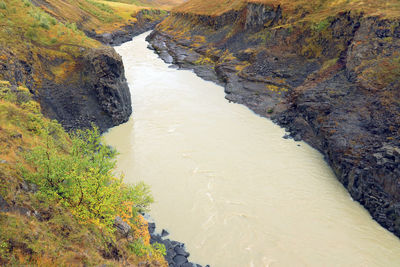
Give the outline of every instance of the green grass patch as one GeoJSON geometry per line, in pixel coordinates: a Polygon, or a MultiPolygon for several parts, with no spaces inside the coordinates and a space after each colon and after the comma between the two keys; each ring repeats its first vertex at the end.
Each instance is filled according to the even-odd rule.
{"type": "Polygon", "coordinates": [[[330,23],[329,19],[325,19],[321,21],[312,25],[311,29],[315,31],[320,32],[325,30],[329,27],[331,23],[330,23]]]}
{"type": "Polygon", "coordinates": [[[110,14],[114,14],[114,10],[109,6],[105,4],[93,1],[87,0],[87,2],[97,7],[101,10],[106,12],[110,14]]]}

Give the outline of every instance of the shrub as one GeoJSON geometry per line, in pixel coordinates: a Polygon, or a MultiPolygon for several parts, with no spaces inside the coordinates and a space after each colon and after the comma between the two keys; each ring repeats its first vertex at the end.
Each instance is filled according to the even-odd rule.
{"type": "Polygon", "coordinates": [[[30,7],[31,6],[31,2],[28,0],[23,0],[23,2],[26,7],[30,7]]]}
{"type": "Polygon", "coordinates": [[[147,186],[142,183],[132,186],[123,183],[122,178],[113,177],[112,170],[114,169],[116,152],[111,148],[102,144],[98,130],[94,128],[93,130],[78,131],[71,135],[71,147],[66,151],[58,147],[51,136],[51,129],[47,134],[47,145],[35,148],[26,155],[27,160],[35,169],[34,173],[23,169],[25,179],[37,185],[39,190],[37,196],[44,201],[57,201],[71,209],[72,213],[82,222],[94,223],[110,232],[114,232],[113,225],[115,217],[120,214],[129,214],[130,218],[141,212],[146,211],[149,205],[153,201],[147,186]]]}
{"type": "Polygon", "coordinates": [[[108,13],[113,14],[114,12],[114,10],[109,6],[103,3],[99,3],[94,1],[87,1],[97,7],[101,10],[108,13]]]}
{"type": "Polygon", "coordinates": [[[33,25],[31,26],[39,25],[41,27],[48,30],[51,26],[56,25],[57,21],[57,20],[49,15],[43,11],[34,9],[32,9],[29,11],[29,15],[34,18],[37,22],[33,25]]]}
{"type": "Polygon", "coordinates": [[[0,2],[0,9],[7,9],[7,6],[5,2],[1,1],[0,2]]]}
{"type": "Polygon", "coordinates": [[[25,33],[25,37],[31,40],[36,41],[38,39],[37,32],[33,27],[30,27],[30,29],[29,27],[25,33]]]}
{"type": "Polygon", "coordinates": [[[41,19],[39,23],[39,26],[43,28],[48,30],[49,29],[50,29],[49,21],[44,19],[41,19]]]}
{"type": "Polygon", "coordinates": [[[140,257],[147,256],[154,254],[158,254],[162,256],[166,256],[166,250],[165,245],[155,242],[155,243],[151,245],[149,244],[145,244],[141,238],[137,239],[133,242],[128,244],[128,248],[136,255],[140,257]]]}
{"type": "Polygon", "coordinates": [[[66,24],[66,27],[74,31],[77,31],[77,27],[75,23],[69,23],[71,24],[66,24]]]}
{"type": "Polygon", "coordinates": [[[51,25],[53,25],[53,26],[57,24],[57,20],[53,17],[48,17],[48,19],[51,25]]]}
{"type": "Polygon", "coordinates": [[[9,256],[8,253],[9,255],[9,246],[8,242],[4,241],[0,239],[0,257],[1,257],[5,258],[9,256]]]}
{"type": "Polygon", "coordinates": [[[320,22],[315,24],[312,26],[312,30],[319,32],[320,32],[328,28],[330,24],[330,21],[327,19],[321,21],[320,22]]]}
{"type": "Polygon", "coordinates": [[[33,113],[40,113],[40,105],[35,101],[31,100],[21,104],[21,108],[23,108],[23,109],[33,113]]]}

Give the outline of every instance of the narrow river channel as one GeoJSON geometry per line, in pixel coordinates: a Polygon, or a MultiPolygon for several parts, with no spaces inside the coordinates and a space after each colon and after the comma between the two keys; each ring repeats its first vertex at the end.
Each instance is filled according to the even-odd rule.
{"type": "Polygon", "coordinates": [[[152,207],[151,215],[159,226],[171,232],[170,238],[184,242],[191,255],[190,260],[202,264],[209,264],[213,267],[276,266],[400,266],[400,240],[378,225],[360,205],[352,200],[347,192],[337,180],[320,153],[304,143],[283,139],[284,131],[269,120],[258,116],[244,106],[225,101],[223,88],[198,77],[192,72],[172,69],[148,49],[144,34],[115,49],[122,56],[132,96],[134,112],[130,122],[112,129],[105,135],[106,141],[120,152],[118,159],[118,170],[124,173],[126,182],[143,181],[150,185],[156,202],[152,207]]]}

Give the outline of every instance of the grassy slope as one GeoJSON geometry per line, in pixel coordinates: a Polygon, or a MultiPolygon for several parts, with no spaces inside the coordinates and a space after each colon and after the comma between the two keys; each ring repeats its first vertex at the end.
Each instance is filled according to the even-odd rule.
{"type": "Polygon", "coordinates": [[[127,2],[123,3],[115,1],[89,0],[72,0],[67,3],[61,0],[41,1],[43,0],[34,0],[41,8],[61,21],[68,22],[74,22],[83,30],[94,30],[104,32],[112,31],[119,28],[127,23],[135,21],[134,15],[137,11],[153,7],[143,2],[127,2]]]}
{"type": "Polygon", "coordinates": [[[179,12],[195,13],[196,14],[217,16],[228,11],[233,10],[237,10],[244,6],[246,2],[245,0],[216,0],[211,2],[199,0],[192,0],[188,1],[174,9],[174,11],[179,12]]]}
{"type": "Polygon", "coordinates": [[[354,11],[363,12],[370,16],[398,17],[400,10],[400,2],[396,0],[379,1],[365,0],[333,0],[329,1],[323,0],[312,1],[302,0],[215,0],[211,2],[200,0],[190,0],[174,9],[176,12],[186,12],[205,15],[219,15],[230,10],[239,10],[247,3],[261,3],[275,7],[279,6],[288,14],[294,18],[299,18],[302,14],[307,13],[307,18],[314,19],[314,20],[323,19],[336,13],[346,11],[354,11]]]}
{"type": "MultiPolygon", "coordinates": [[[[11,64],[17,60],[26,62],[33,69],[32,77],[34,81],[34,87],[40,86],[43,78],[51,80],[56,79],[63,80],[74,71],[75,65],[75,58],[81,54],[80,50],[83,48],[91,48],[101,46],[97,41],[87,38],[81,31],[77,30],[76,25],[69,22],[61,23],[40,9],[36,7],[28,1],[12,0],[5,1],[6,8],[0,10],[0,24],[3,26],[0,31],[0,63],[7,64],[11,64]],[[43,64],[43,59],[51,61],[57,58],[64,62],[56,67],[50,67],[46,64],[43,64]]],[[[2,72],[0,78],[5,78],[6,73],[2,72]]]]}
{"type": "MultiPolygon", "coordinates": [[[[108,2],[101,0],[73,0],[69,1],[55,0],[46,1],[34,0],[34,4],[28,0],[0,0],[0,63],[9,64],[18,60],[22,60],[32,67],[33,72],[34,87],[41,86],[42,79],[52,80],[56,79],[60,81],[71,78],[70,76],[75,70],[76,58],[81,55],[82,48],[92,48],[102,45],[96,41],[86,37],[82,30],[102,32],[110,32],[136,20],[134,16],[138,11],[151,5],[157,7],[158,2],[148,1],[141,1],[141,5],[116,2],[108,2]],[[50,67],[49,64],[43,64],[43,59],[51,63],[56,59],[64,63],[50,67]]],[[[0,79],[11,79],[4,72],[0,72],[0,79]]],[[[163,5],[168,2],[162,1],[163,5]]]]}
{"type": "MultiPolygon", "coordinates": [[[[164,261],[156,255],[150,258],[146,256],[139,257],[127,248],[127,241],[122,240],[116,243],[113,234],[104,232],[101,227],[91,223],[83,223],[73,216],[69,209],[58,203],[50,202],[36,194],[30,189],[30,185],[25,183],[20,170],[20,166],[33,170],[25,159],[24,153],[36,147],[45,145],[49,137],[58,143],[69,146],[70,142],[69,136],[57,122],[46,119],[40,112],[40,106],[33,99],[27,88],[11,86],[8,81],[0,81],[0,186],[0,195],[9,203],[13,203],[11,212],[0,212],[0,265],[12,265],[31,264],[40,266],[81,265],[85,263],[89,265],[102,264],[121,265],[110,257],[104,258],[104,254],[110,254],[111,244],[116,247],[128,263],[135,264],[141,261],[157,261],[162,263],[164,261]],[[53,133],[47,136],[46,132],[49,128],[53,129],[53,133]],[[32,216],[36,212],[41,216],[32,216]],[[28,211],[31,216],[25,216],[28,211]]],[[[148,245],[149,239],[146,222],[139,216],[132,225],[135,237],[140,238],[148,245]]]]}

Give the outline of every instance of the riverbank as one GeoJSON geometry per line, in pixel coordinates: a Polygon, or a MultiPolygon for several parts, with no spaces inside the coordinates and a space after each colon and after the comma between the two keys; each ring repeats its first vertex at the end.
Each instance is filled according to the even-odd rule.
{"type": "MultiPolygon", "coordinates": [[[[148,230],[151,236],[150,243],[152,244],[157,243],[165,245],[166,251],[165,260],[167,261],[170,267],[202,267],[201,265],[193,263],[194,262],[189,262],[190,253],[186,251],[185,244],[168,238],[169,234],[167,230],[163,229],[160,231],[156,231],[156,222],[151,222],[152,220],[147,216],[144,217],[149,221],[148,226],[148,230]]],[[[210,267],[208,264],[204,267],[210,267]]]]}
{"type": "Polygon", "coordinates": [[[400,236],[400,192],[397,185],[400,174],[400,118],[398,86],[398,70],[395,52],[400,43],[396,18],[383,19],[355,12],[342,12],[319,22],[298,22],[278,6],[250,3],[241,8],[213,16],[177,10],[148,37],[152,47],[168,63],[172,63],[183,69],[192,69],[201,77],[224,85],[227,99],[247,106],[261,116],[268,117],[289,131],[294,140],[304,140],[323,153],[336,175],[354,199],[361,203],[383,227],[400,236]]]}

